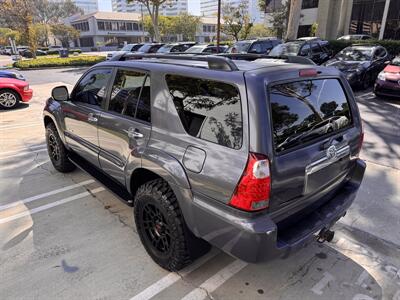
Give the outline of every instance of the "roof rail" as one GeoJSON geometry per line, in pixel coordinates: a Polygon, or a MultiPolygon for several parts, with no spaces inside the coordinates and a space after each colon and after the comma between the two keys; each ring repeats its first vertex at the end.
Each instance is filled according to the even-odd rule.
{"type": "Polygon", "coordinates": [[[217,55],[220,56],[226,57],[232,60],[242,60],[253,61],[257,59],[279,59],[286,60],[286,62],[291,63],[310,65],[316,65],[313,61],[308,58],[300,56],[284,55],[286,56],[271,56],[263,54],[240,53],[239,53],[223,53],[217,55]]]}
{"type": "Polygon", "coordinates": [[[142,59],[155,59],[153,58],[162,59],[177,60],[202,61],[207,62],[209,69],[217,70],[232,71],[237,71],[239,70],[233,61],[227,57],[211,55],[197,56],[187,55],[165,54],[143,54],[129,53],[122,56],[114,57],[116,58],[111,60],[119,60],[142,59]]]}

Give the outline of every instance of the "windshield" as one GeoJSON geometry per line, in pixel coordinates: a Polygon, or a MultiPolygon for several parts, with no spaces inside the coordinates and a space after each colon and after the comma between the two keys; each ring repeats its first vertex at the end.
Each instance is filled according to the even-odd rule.
{"type": "Polygon", "coordinates": [[[298,55],[298,53],[301,47],[302,43],[296,43],[292,42],[290,43],[280,44],[276,46],[270,51],[268,55],[271,56],[293,55],[298,55]]]}
{"type": "Polygon", "coordinates": [[[123,51],[131,51],[133,45],[129,44],[125,46],[120,50],[123,51]]]}
{"type": "Polygon", "coordinates": [[[202,53],[202,51],[207,47],[201,46],[194,46],[190,48],[185,51],[187,53],[202,53]]]}
{"type": "Polygon", "coordinates": [[[156,52],[161,53],[165,53],[170,52],[170,49],[172,49],[174,45],[165,45],[163,46],[156,52]]]}
{"type": "Polygon", "coordinates": [[[149,50],[152,46],[152,44],[146,44],[144,45],[137,50],[140,52],[148,52],[149,50]]]}
{"type": "Polygon", "coordinates": [[[232,53],[246,53],[251,45],[251,43],[249,42],[239,42],[235,43],[231,50],[232,53]]]}
{"type": "Polygon", "coordinates": [[[400,66],[400,56],[399,56],[395,58],[394,58],[392,62],[391,61],[391,65],[400,66]]]}
{"type": "Polygon", "coordinates": [[[371,60],[372,54],[372,50],[369,48],[358,48],[348,47],[338,53],[335,57],[340,60],[347,61],[367,61],[371,60]]]}

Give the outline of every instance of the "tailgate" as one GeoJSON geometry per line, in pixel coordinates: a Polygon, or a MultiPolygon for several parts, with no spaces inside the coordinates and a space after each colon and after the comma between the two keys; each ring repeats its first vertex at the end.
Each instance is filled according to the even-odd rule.
{"type": "Polygon", "coordinates": [[[355,101],[346,94],[339,79],[333,78],[324,79],[309,79],[277,84],[270,86],[268,91],[272,114],[272,127],[274,154],[271,165],[271,174],[272,182],[271,187],[270,212],[275,211],[295,202],[305,202],[310,198],[321,198],[344,180],[352,167],[351,156],[357,153],[360,134],[360,129],[354,128],[354,117],[359,115],[357,110],[352,111],[350,101],[355,101]],[[314,197],[319,193],[321,197],[314,197]]]}

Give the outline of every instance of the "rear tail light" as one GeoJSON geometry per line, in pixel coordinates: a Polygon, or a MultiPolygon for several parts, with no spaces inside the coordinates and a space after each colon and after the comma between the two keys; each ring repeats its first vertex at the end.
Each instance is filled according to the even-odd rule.
{"type": "Polygon", "coordinates": [[[318,74],[317,70],[315,69],[303,69],[299,71],[299,76],[302,77],[310,77],[317,76],[318,74]]]}
{"type": "Polygon", "coordinates": [[[269,206],[269,201],[271,185],[270,172],[270,166],[268,158],[265,156],[260,154],[250,153],[246,167],[231,199],[229,203],[232,206],[247,211],[255,211],[264,209],[269,206]]]}

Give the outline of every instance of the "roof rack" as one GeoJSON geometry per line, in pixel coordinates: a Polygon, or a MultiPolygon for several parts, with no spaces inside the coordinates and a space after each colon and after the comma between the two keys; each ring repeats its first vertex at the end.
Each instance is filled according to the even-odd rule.
{"type": "Polygon", "coordinates": [[[242,60],[253,61],[257,59],[279,59],[286,60],[286,62],[291,63],[310,65],[316,65],[313,61],[308,58],[300,56],[283,55],[281,56],[271,56],[264,54],[239,53],[220,53],[222,54],[218,54],[218,56],[222,56],[228,58],[232,60],[242,60]]]}
{"type": "Polygon", "coordinates": [[[226,57],[221,56],[209,55],[200,56],[168,54],[143,54],[129,53],[111,60],[119,60],[142,59],[148,59],[146,58],[155,59],[153,58],[161,59],[182,60],[203,61],[208,63],[209,69],[217,70],[232,71],[238,71],[239,69],[232,60],[226,57]]]}

